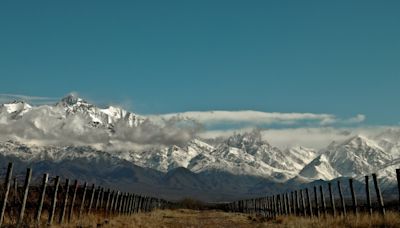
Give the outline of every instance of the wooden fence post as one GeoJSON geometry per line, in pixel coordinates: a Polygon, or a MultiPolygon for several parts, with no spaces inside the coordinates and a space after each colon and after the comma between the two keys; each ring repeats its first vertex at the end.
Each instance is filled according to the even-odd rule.
{"type": "Polygon", "coordinates": [[[293,210],[293,215],[296,216],[297,214],[295,199],[294,193],[295,192],[291,191],[291,200],[292,210],[293,208],[292,212],[293,210]]]}
{"type": "Polygon", "coordinates": [[[378,182],[376,173],[372,174],[374,184],[377,197],[379,207],[380,211],[380,212],[384,217],[385,213],[385,209],[384,206],[383,199],[378,182]]]}
{"type": "Polygon", "coordinates": [[[277,203],[278,213],[279,215],[283,215],[283,209],[282,211],[283,207],[282,209],[281,195],[279,194],[277,194],[277,198],[275,199],[277,199],[277,203]]]}
{"type": "Polygon", "coordinates": [[[117,208],[120,199],[121,197],[121,193],[118,191],[116,195],[115,202],[114,200],[114,205],[113,212],[115,213],[119,212],[117,210],[118,206],[117,208]]]}
{"type": "Polygon", "coordinates": [[[300,193],[302,208],[303,216],[306,217],[307,215],[305,204],[305,199],[303,190],[301,188],[300,193]]]}
{"type": "Polygon", "coordinates": [[[345,201],[343,195],[341,185],[340,180],[337,181],[339,194],[341,203],[342,211],[343,216],[345,217],[347,216],[346,209],[345,201]]]}
{"type": "Polygon", "coordinates": [[[81,201],[80,208],[78,216],[78,218],[79,220],[81,216],[84,211],[85,205],[86,196],[87,190],[87,182],[85,182],[83,188],[83,193],[81,201]]]}
{"type": "Polygon", "coordinates": [[[29,186],[32,174],[32,170],[29,168],[28,167],[27,171],[24,184],[24,192],[23,196],[22,203],[20,210],[18,222],[17,221],[18,226],[22,225],[23,221],[24,214],[26,205],[26,203],[29,191],[29,186]]]}
{"type": "Polygon", "coordinates": [[[45,197],[46,193],[46,189],[48,180],[48,176],[49,176],[46,172],[43,176],[41,188],[41,192],[37,207],[37,209],[35,219],[37,225],[40,226],[40,224],[41,214],[45,197]]]}
{"type": "Polygon", "coordinates": [[[55,213],[57,201],[57,195],[59,184],[60,179],[59,176],[56,176],[54,187],[54,190],[52,199],[50,213],[49,211],[48,225],[52,225],[55,213]]]}
{"type": "Polygon", "coordinates": [[[96,210],[94,211],[97,211],[100,203],[100,197],[102,193],[103,189],[104,188],[102,188],[99,186],[98,185],[97,195],[94,209],[96,210]]]}
{"type": "Polygon", "coordinates": [[[134,199],[134,195],[132,192],[131,196],[131,200],[129,210],[129,211],[130,216],[133,212],[134,199]]]}
{"type": "MultiPolygon", "coordinates": [[[[140,199],[140,195],[136,195],[135,206],[135,213],[139,213],[140,199]]],[[[244,202],[246,202],[245,200],[244,202]]]]}
{"type": "Polygon", "coordinates": [[[287,204],[287,207],[288,215],[291,215],[291,208],[289,199],[289,195],[288,191],[285,195],[286,200],[287,204]]]}
{"type": "Polygon", "coordinates": [[[315,208],[316,214],[319,219],[320,216],[320,212],[318,199],[317,188],[318,187],[314,186],[314,196],[315,208]]]}
{"type": "Polygon", "coordinates": [[[73,194],[72,199],[70,205],[68,216],[68,222],[70,222],[72,218],[74,209],[75,203],[78,187],[78,180],[76,180],[74,181],[73,190],[73,194]]]}
{"type": "Polygon", "coordinates": [[[353,208],[353,213],[357,216],[358,216],[357,201],[354,189],[353,183],[353,179],[351,178],[350,177],[349,182],[351,193],[353,208]]]}
{"type": "Polygon", "coordinates": [[[296,206],[297,214],[295,215],[300,215],[301,214],[300,209],[299,193],[296,189],[295,194],[296,202],[296,206]]]}
{"type": "Polygon", "coordinates": [[[133,194],[129,194],[129,199],[127,209],[127,214],[130,215],[131,215],[132,211],[132,206],[133,198],[133,194]]]}
{"type": "Polygon", "coordinates": [[[369,212],[370,216],[372,216],[372,211],[373,213],[372,209],[371,200],[370,194],[369,183],[369,176],[365,176],[365,186],[367,202],[367,208],[369,212]]]}
{"type": "Polygon", "coordinates": [[[91,212],[91,211],[94,199],[95,191],[95,184],[93,184],[92,187],[91,195],[89,204],[88,213],[89,215],[91,212]]]}
{"type": "Polygon", "coordinates": [[[273,195],[272,198],[272,203],[273,217],[275,218],[277,216],[276,203],[275,195],[273,195]]]}
{"type": "Polygon", "coordinates": [[[124,196],[122,205],[121,214],[125,214],[126,212],[126,208],[128,200],[128,193],[125,193],[124,196]]]}
{"type": "Polygon", "coordinates": [[[304,189],[306,190],[306,194],[308,206],[309,211],[310,215],[310,218],[313,218],[313,214],[311,201],[308,188],[304,189]]]}
{"type": "Polygon", "coordinates": [[[322,213],[324,213],[324,217],[328,216],[327,215],[327,211],[325,198],[323,188],[321,184],[320,187],[319,185],[321,199],[322,213]]]}
{"type": "Polygon", "coordinates": [[[125,208],[125,214],[130,214],[130,210],[131,198],[131,193],[127,193],[127,202],[125,208]]]}
{"type": "Polygon", "coordinates": [[[104,187],[103,189],[102,187],[101,192],[100,200],[99,205],[99,211],[101,211],[103,207],[105,194],[106,191],[104,187]]]}
{"type": "Polygon", "coordinates": [[[65,188],[64,198],[62,206],[62,208],[59,219],[59,224],[62,224],[64,221],[65,214],[67,207],[68,202],[69,188],[69,179],[66,179],[65,188]]]}
{"type": "Polygon", "coordinates": [[[18,188],[18,182],[17,177],[14,177],[13,180],[13,185],[12,189],[13,195],[13,203],[9,202],[10,206],[10,217],[12,217],[17,218],[18,216],[19,195],[18,188]]]}
{"type": "Polygon", "coordinates": [[[13,163],[9,163],[7,169],[7,170],[4,187],[5,187],[4,192],[2,198],[1,204],[0,219],[0,228],[3,222],[6,206],[8,198],[10,187],[11,180],[13,167],[13,163]]]}
{"type": "Polygon", "coordinates": [[[329,182],[328,185],[330,198],[330,202],[333,216],[336,217],[336,214],[335,203],[333,195],[332,186],[331,182],[329,182]]]}
{"type": "Polygon", "coordinates": [[[109,205],[111,204],[110,199],[111,201],[111,197],[114,193],[114,192],[113,190],[111,194],[111,189],[108,189],[107,200],[106,199],[105,209],[105,213],[107,214],[109,210],[109,205]]]}
{"type": "Polygon", "coordinates": [[[119,201],[116,211],[117,209],[116,213],[117,211],[118,215],[121,215],[122,205],[124,201],[125,193],[121,192],[120,199],[119,197],[119,201]]]}

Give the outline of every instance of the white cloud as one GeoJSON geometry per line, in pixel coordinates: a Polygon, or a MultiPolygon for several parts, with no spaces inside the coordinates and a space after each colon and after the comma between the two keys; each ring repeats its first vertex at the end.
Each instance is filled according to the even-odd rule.
{"type": "Polygon", "coordinates": [[[331,114],[300,113],[288,113],[270,112],[266,112],[247,110],[242,111],[206,111],[202,112],[198,111],[166,114],[155,116],[148,116],[153,119],[162,118],[167,119],[178,116],[180,118],[193,120],[205,125],[230,124],[245,124],[253,126],[278,124],[285,125],[304,124],[304,123],[321,125],[344,124],[360,123],[365,120],[365,115],[358,115],[349,119],[342,120],[331,114]]]}
{"type": "Polygon", "coordinates": [[[24,101],[36,105],[53,103],[53,102],[58,100],[58,98],[50,97],[31,96],[18,94],[0,93],[0,104],[11,102],[16,100],[17,101],[24,101]]]}
{"type": "MultiPolygon", "coordinates": [[[[261,130],[262,138],[275,146],[282,148],[297,146],[303,146],[317,149],[321,149],[329,145],[333,141],[339,142],[347,139],[350,137],[357,135],[362,135],[373,138],[380,134],[389,130],[400,132],[400,127],[394,126],[373,126],[369,127],[340,128],[328,127],[317,127],[309,128],[305,127],[295,128],[273,129],[267,129],[261,130]]],[[[213,130],[200,133],[199,136],[204,138],[211,139],[220,137],[225,138],[230,136],[235,133],[251,132],[253,129],[249,128],[242,128],[244,129],[226,130],[213,130]]]]}

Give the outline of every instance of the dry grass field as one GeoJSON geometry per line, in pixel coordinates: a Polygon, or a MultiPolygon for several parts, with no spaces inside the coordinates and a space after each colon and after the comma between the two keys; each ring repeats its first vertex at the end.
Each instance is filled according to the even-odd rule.
{"type": "Polygon", "coordinates": [[[64,225],[61,227],[123,227],[156,228],[163,227],[167,228],[208,227],[228,227],[232,228],[251,227],[313,227],[311,228],[322,227],[327,228],[336,227],[400,227],[400,218],[399,214],[388,212],[384,220],[379,214],[375,214],[371,217],[367,214],[363,214],[356,217],[350,215],[345,219],[340,217],[336,218],[329,217],[325,219],[314,219],[295,217],[279,217],[274,220],[269,220],[265,219],[260,216],[253,216],[242,214],[227,213],[219,211],[202,211],[182,209],[177,210],[159,210],[144,214],[139,214],[131,216],[125,216],[115,217],[109,220],[96,216],[86,217],[80,221],[75,221],[68,225],[64,225]]]}

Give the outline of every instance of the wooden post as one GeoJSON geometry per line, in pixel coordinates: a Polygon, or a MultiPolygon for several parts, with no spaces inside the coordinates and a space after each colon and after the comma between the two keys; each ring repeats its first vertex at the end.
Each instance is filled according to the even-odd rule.
{"type": "Polygon", "coordinates": [[[75,203],[78,187],[78,180],[75,180],[73,187],[73,194],[69,210],[68,217],[68,222],[70,222],[72,218],[74,209],[75,203]]]}
{"type": "Polygon", "coordinates": [[[313,214],[311,201],[309,193],[308,188],[306,188],[306,194],[308,205],[309,212],[310,214],[310,218],[313,218],[313,214]]]}
{"type": "Polygon", "coordinates": [[[129,209],[131,201],[131,194],[129,193],[127,193],[127,198],[125,208],[125,214],[129,214],[129,209]]]}
{"type": "Polygon", "coordinates": [[[322,208],[322,212],[323,212],[325,217],[327,216],[327,212],[325,198],[322,185],[319,186],[320,190],[321,202],[322,208]]]}
{"type": "Polygon", "coordinates": [[[347,215],[346,211],[346,207],[342,191],[340,180],[337,181],[339,194],[341,203],[342,211],[343,216],[346,217],[347,215]]]}
{"type": "Polygon", "coordinates": [[[59,176],[56,176],[54,187],[54,190],[51,205],[51,210],[49,212],[48,225],[52,225],[55,213],[57,201],[57,195],[59,184],[60,179],[59,176]]]}
{"type": "Polygon", "coordinates": [[[333,195],[332,186],[331,182],[329,182],[328,185],[330,198],[330,202],[333,216],[336,217],[336,214],[335,203],[333,195]]]}
{"type": "MultiPolygon", "coordinates": [[[[132,194],[132,204],[131,208],[132,206],[131,210],[131,214],[135,213],[135,205],[136,195],[134,194],[132,194]]],[[[158,202],[160,203],[159,206],[161,206],[161,201],[158,202]]],[[[242,205],[243,207],[243,204],[242,205]]]]}
{"type": "Polygon", "coordinates": [[[64,198],[62,206],[62,210],[60,214],[59,220],[59,224],[62,224],[64,221],[65,214],[67,207],[68,202],[69,188],[69,179],[66,179],[65,188],[64,198]]]}
{"type": "Polygon", "coordinates": [[[17,177],[14,177],[13,180],[13,190],[12,188],[13,194],[13,200],[12,204],[9,200],[10,207],[9,212],[10,210],[10,218],[15,218],[15,219],[19,216],[17,215],[18,213],[19,197],[18,186],[18,182],[17,177]]]}
{"type": "Polygon", "coordinates": [[[300,193],[302,208],[303,216],[307,217],[305,216],[307,216],[305,204],[305,199],[304,194],[302,189],[301,188],[300,193]]]}
{"type": "Polygon", "coordinates": [[[83,188],[83,193],[81,202],[80,206],[79,215],[78,213],[78,218],[79,220],[81,216],[84,211],[85,205],[86,196],[87,188],[87,184],[85,181],[83,188]]]}
{"type": "Polygon", "coordinates": [[[296,206],[294,193],[295,192],[291,191],[291,203],[293,210],[293,215],[295,215],[296,217],[297,213],[296,206]]]}
{"type": "Polygon", "coordinates": [[[112,194],[110,189],[108,189],[107,200],[106,199],[105,210],[106,214],[108,213],[109,209],[110,202],[111,196],[114,192],[113,190],[112,194]]]}
{"type": "Polygon", "coordinates": [[[316,214],[319,219],[320,216],[320,212],[318,199],[317,188],[318,187],[314,186],[314,198],[315,208],[316,214]]]}
{"type": "Polygon", "coordinates": [[[288,200],[286,196],[287,196],[287,193],[283,193],[282,195],[283,199],[283,202],[285,202],[285,215],[289,215],[288,200]]]}
{"type": "Polygon", "coordinates": [[[101,211],[103,207],[104,203],[105,193],[106,195],[106,191],[103,187],[101,190],[101,194],[99,207],[99,211],[101,211]]]}
{"type": "Polygon", "coordinates": [[[125,214],[125,209],[127,204],[127,200],[128,196],[126,192],[123,197],[122,205],[121,214],[125,214]]]}
{"type": "Polygon", "coordinates": [[[124,202],[125,198],[125,193],[121,193],[121,196],[119,201],[118,210],[118,214],[121,215],[124,202]]]}
{"type": "Polygon", "coordinates": [[[353,209],[353,213],[357,216],[358,216],[357,201],[354,189],[353,183],[353,179],[351,178],[350,177],[349,182],[351,193],[352,199],[353,209]]]}
{"type": "Polygon", "coordinates": [[[292,210],[289,198],[289,193],[286,193],[286,201],[287,205],[288,215],[291,215],[292,214],[292,210]]]}
{"type": "Polygon", "coordinates": [[[129,194],[129,197],[128,210],[127,212],[130,216],[132,212],[132,206],[133,198],[133,194],[129,194]]]}
{"type": "Polygon", "coordinates": [[[380,212],[383,216],[385,215],[385,211],[383,199],[378,182],[377,177],[376,173],[372,174],[374,184],[377,197],[379,207],[380,211],[380,212]]]}
{"type": "Polygon", "coordinates": [[[272,198],[271,202],[272,204],[272,209],[273,217],[275,218],[277,216],[276,203],[275,205],[276,200],[275,199],[275,195],[273,195],[272,198]]]}
{"type": "Polygon", "coordinates": [[[365,176],[366,195],[367,201],[367,208],[369,212],[369,215],[372,216],[372,211],[373,213],[372,209],[371,200],[369,186],[369,176],[365,176]]]}
{"type": "Polygon", "coordinates": [[[130,198],[131,198],[129,209],[129,214],[131,215],[133,212],[133,206],[134,200],[134,196],[132,193],[130,198]]]}
{"type": "Polygon", "coordinates": [[[41,214],[45,197],[46,193],[46,189],[48,180],[48,176],[49,176],[46,172],[43,176],[41,188],[41,192],[37,207],[37,209],[35,219],[37,225],[40,226],[40,224],[41,214]]]}
{"type": "Polygon", "coordinates": [[[296,206],[297,214],[295,215],[300,215],[301,214],[300,209],[299,193],[297,190],[296,190],[295,193],[296,206]]]}
{"type": "Polygon", "coordinates": [[[400,169],[396,169],[397,185],[398,183],[397,187],[398,186],[399,202],[398,209],[400,212],[400,169]]]}
{"type": "Polygon", "coordinates": [[[31,180],[32,171],[29,167],[27,170],[27,171],[24,184],[24,196],[23,194],[22,204],[20,210],[18,222],[17,221],[18,226],[23,224],[23,220],[26,204],[27,198],[28,197],[29,189],[30,180],[31,180]]]}
{"type": "Polygon", "coordinates": [[[277,207],[278,215],[282,215],[282,211],[281,208],[282,210],[281,205],[281,199],[279,194],[277,194],[276,197],[277,203],[277,207]]]}
{"type": "MultiPolygon", "coordinates": [[[[135,197],[135,213],[138,213],[139,201],[140,197],[141,196],[137,195],[135,197]]],[[[243,202],[246,203],[246,201],[243,202]]],[[[244,206],[246,206],[245,204],[244,206]]]]}
{"type": "Polygon", "coordinates": [[[89,204],[88,213],[89,215],[91,212],[91,211],[94,199],[95,191],[95,184],[93,184],[92,187],[91,195],[89,204]]]}
{"type": "Polygon", "coordinates": [[[7,170],[4,187],[5,187],[4,192],[2,198],[1,204],[0,219],[0,228],[3,222],[6,206],[8,198],[10,187],[11,180],[13,167],[13,163],[9,163],[7,169],[7,170]]]}
{"type": "MultiPolygon", "coordinates": [[[[138,213],[142,212],[142,204],[143,198],[140,194],[138,197],[139,197],[138,201],[137,210],[138,213]]],[[[246,210],[248,214],[248,202],[246,199],[246,210]]]]}
{"type": "Polygon", "coordinates": [[[95,205],[95,211],[97,211],[100,203],[100,197],[102,193],[103,190],[104,189],[99,186],[98,188],[96,200],[95,205]]]}
{"type": "Polygon", "coordinates": [[[115,214],[117,212],[117,208],[120,197],[120,194],[122,194],[118,191],[115,197],[114,205],[113,206],[113,210],[112,210],[115,214]]]}

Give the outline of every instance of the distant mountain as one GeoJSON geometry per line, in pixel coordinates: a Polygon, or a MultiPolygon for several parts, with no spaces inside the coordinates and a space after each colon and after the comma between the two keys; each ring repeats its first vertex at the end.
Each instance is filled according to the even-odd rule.
{"type": "MultiPolygon", "coordinates": [[[[148,145],[137,148],[135,141],[136,137],[143,137],[140,133],[149,128],[157,132],[157,125],[147,118],[117,107],[100,108],[74,95],[69,95],[53,105],[32,106],[24,102],[17,101],[0,106],[0,147],[1,165],[5,166],[7,161],[16,161],[21,167],[32,166],[35,172],[49,172],[65,176],[93,181],[113,187],[117,186],[149,194],[164,194],[167,198],[195,197],[206,200],[223,200],[263,194],[267,192],[283,190],[323,180],[330,180],[343,177],[353,177],[361,182],[364,175],[376,172],[385,186],[393,186],[396,179],[395,169],[400,167],[400,130],[389,129],[372,137],[368,137],[360,135],[352,136],[342,142],[334,142],[320,151],[300,146],[283,149],[274,146],[262,139],[259,131],[237,134],[222,140],[204,140],[200,138],[193,138],[182,144],[158,145],[148,145]]],[[[145,136],[146,143],[157,139],[158,135],[145,136]]]]}

